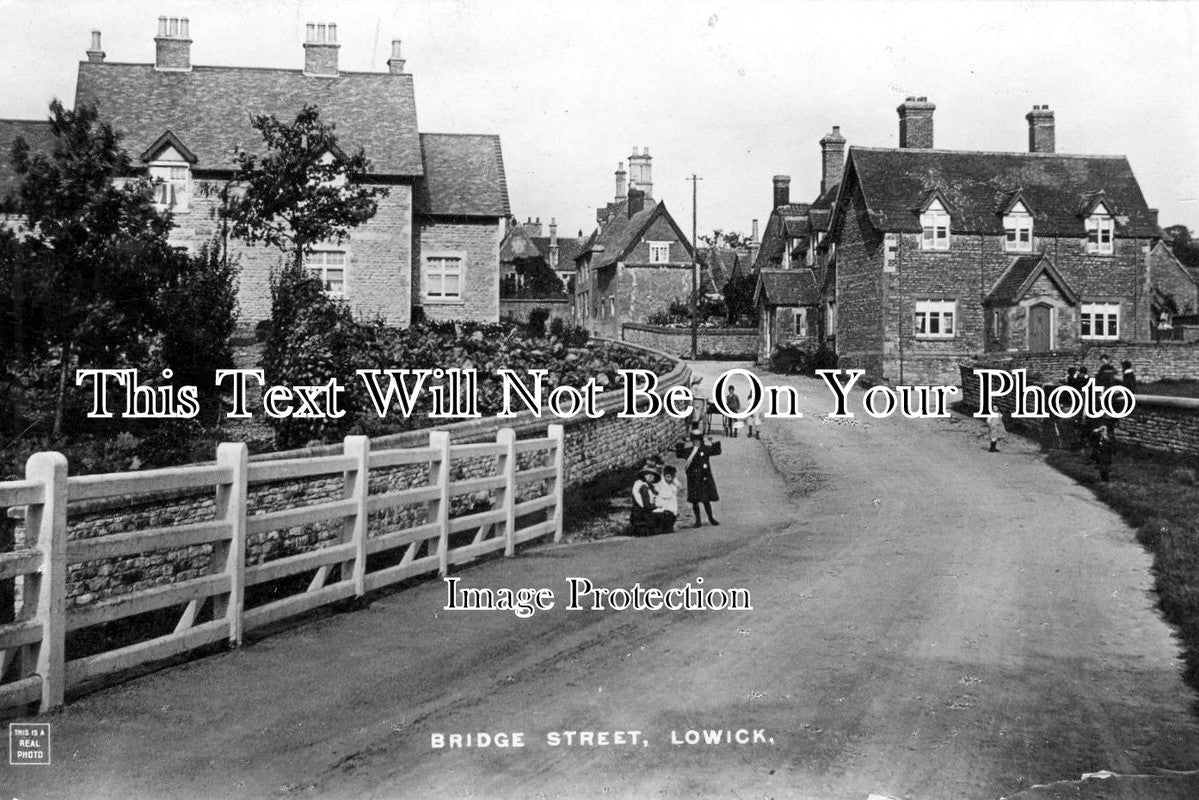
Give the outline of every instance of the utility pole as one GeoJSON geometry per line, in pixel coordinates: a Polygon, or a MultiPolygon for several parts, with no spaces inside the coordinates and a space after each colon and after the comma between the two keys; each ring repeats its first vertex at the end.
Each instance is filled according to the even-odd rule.
{"type": "Polygon", "coordinates": [[[685,180],[693,182],[693,215],[692,246],[692,282],[691,305],[691,359],[695,360],[697,356],[698,328],[699,267],[697,257],[697,191],[698,183],[702,178],[694,174],[685,180]]]}

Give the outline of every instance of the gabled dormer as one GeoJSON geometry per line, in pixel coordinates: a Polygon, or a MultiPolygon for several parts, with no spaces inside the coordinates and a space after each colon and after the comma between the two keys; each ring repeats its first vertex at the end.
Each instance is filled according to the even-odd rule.
{"type": "Polygon", "coordinates": [[[1011,193],[999,210],[1003,218],[1003,227],[1005,235],[1004,248],[1006,252],[1024,253],[1031,252],[1033,248],[1034,222],[1032,209],[1020,190],[1011,193]]]}
{"type": "Polygon", "coordinates": [[[187,211],[190,204],[192,166],[198,161],[197,156],[168,128],[140,157],[147,165],[149,177],[153,185],[155,207],[161,211],[187,211]]]}
{"type": "Polygon", "coordinates": [[[938,188],[927,194],[918,209],[922,231],[921,249],[928,251],[946,251],[950,249],[951,239],[951,206],[938,188]]]}
{"type": "Polygon", "coordinates": [[[1086,250],[1087,254],[1109,255],[1114,252],[1114,242],[1115,218],[1111,205],[1102,192],[1100,192],[1087,198],[1084,203],[1082,212],[1087,237],[1086,250]]]}

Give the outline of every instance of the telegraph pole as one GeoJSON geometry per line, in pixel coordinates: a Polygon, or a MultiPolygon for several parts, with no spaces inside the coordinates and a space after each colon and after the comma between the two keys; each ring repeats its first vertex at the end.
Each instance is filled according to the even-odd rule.
{"type": "Polygon", "coordinates": [[[692,242],[692,282],[691,305],[691,359],[695,360],[697,356],[698,326],[699,267],[697,257],[697,193],[698,181],[703,179],[694,174],[685,180],[693,182],[693,219],[692,242]]]}

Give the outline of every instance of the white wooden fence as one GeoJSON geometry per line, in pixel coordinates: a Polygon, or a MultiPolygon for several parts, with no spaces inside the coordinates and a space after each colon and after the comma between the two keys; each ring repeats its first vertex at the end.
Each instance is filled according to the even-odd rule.
{"type": "Polygon", "coordinates": [[[84,681],[222,641],[239,647],[244,631],[427,573],[446,574],[448,567],[499,549],[511,557],[517,544],[550,534],[561,539],[565,440],[562,425],[550,425],[545,437],[517,441],[512,429],[499,430],[495,443],[451,444],[449,432],[432,431],[426,447],[371,451],[368,437],[347,437],[342,455],[249,463],[245,444],[220,444],[215,464],[69,478],[66,457],[56,452],[36,453],[27,463],[25,481],[0,482],[0,509],[24,505],[26,540],[22,548],[0,554],[0,580],[23,580],[15,622],[0,624],[0,679],[14,671],[16,678],[0,685],[0,710],[37,702],[43,712],[61,705],[67,688],[84,681]],[[67,610],[66,581],[69,564],[207,544],[213,545],[210,574],[104,599],[67,610]],[[68,541],[67,509],[70,502],[196,488],[215,491],[215,511],[212,520],[68,541]],[[183,608],[172,633],[85,657],[66,660],[67,632],[171,607],[183,608]],[[249,514],[249,486],[272,481],[339,478],[344,482],[343,498],[267,513],[249,514]],[[264,532],[338,520],[342,523],[341,537],[324,547],[248,566],[246,540],[264,532]],[[405,465],[428,465],[429,483],[380,494],[369,493],[369,472],[405,465]],[[307,590],[246,609],[246,587],[313,571],[307,590]],[[367,536],[370,514],[427,503],[427,522],[367,536]],[[451,481],[451,461],[494,457],[496,474],[451,481]],[[489,510],[451,517],[451,497],[485,490],[495,498],[489,510]],[[518,455],[544,450],[546,466],[518,470],[518,455]],[[401,557],[396,564],[368,571],[368,556],[390,552],[401,557]],[[549,490],[517,503],[517,484],[536,483],[549,490]],[[518,520],[541,510],[545,520],[517,529],[518,520]]]}

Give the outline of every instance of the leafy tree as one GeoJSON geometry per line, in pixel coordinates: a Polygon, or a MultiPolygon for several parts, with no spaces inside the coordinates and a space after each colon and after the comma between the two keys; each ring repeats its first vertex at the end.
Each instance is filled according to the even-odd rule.
{"type": "Polygon", "coordinates": [[[317,106],[305,105],[292,123],[283,123],[272,114],[253,117],[252,126],[261,134],[266,151],[261,155],[244,151],[236,153],[238,190],[225,211],[231,224],[230,234],[251,244],[262,242],[287,254],[294,265],[302,268],[305,256],[316,243],[332,240],[341,243],[353,229],[376,215],[378,199],[387,196],[386,188],[360,186],[371,165],[362,150],[347,156],[338,145],[334,124],[321,121],[317,106]]]}
{"type": "Polygon", "coordinates": [[[52,153],[32,153],[22,137],[13,144],[12,163],[21,180],[19,211],[29,231],[16,256],[11,243],[5,249],[19,300],[9,302],[6,314],[25,339],[16,349],[30,355],[43,348],[56,358],[58,375],[54,392],[52,438],[61,439],[72,368],[77,363],[97,363],[112,367],[144,363],[163,320],[156,293],[186,267],[186,260],[167,245],[170,217],[159,213],[152,204],[148,182],[122,180],[130,171],[130,161],[111,126],[101,121],[93,108],[83,105],[71,112],[55,99],[50,105],[50,121],[55,140],[52,153]]]}
{"type": "MultiPolygon", "coordinates": [[[[364,365],[359,357],[363,349],[363,327],[356,323],[347,305],[328,296],[319,280],[305,271],[301,265],[287,264],[272,280],[272,322],[261,362],[268,383],[293,386],[326,384],[333,377],[342,381],[364,365]]],[[[305,445],[314,440],[331,441],[348,433],[355,415],[348,412],[344,417],[323,419],[270,418],[277,446],[284,449],[305,445]]]]}
{"type": "Polygon", "coordinates": [[[709,247],[720,247],[734,249],[747,248],[751,242],[751,238],[740,232],[726,232],[722,229],[717,228],[710,234],[699,235],[699,240],[709,247]]]}
{"type": "Polygon", "coordinates": [[[730,322],[736,323],[743,317],[754,318],[755,314],[754,299],[757,277],[750,273],[741,272],[729,279],[726,283],[723,292],[730,322]]]}
{"type": "Polygon", "coordinates": [[[561,279],[541,256],[531,258],[520,258],[515,261],[516,275],[517,280],[507,279],[501,283],[501,296],[513,298],[554,298],[563,296],[566,292],[566,288],[561,279]]]}
{"type": "Polygon", "coordinates": [[[202,421],[215,422],[220,410],[220,393],[214,382],[215,370],[233,366],[231,338],[237,323],[237,266],[230,262],[219,238],[215,238],[190,260],[189,268],[172,277],[162,289],[158,300],[171,321],[162,334],[161,357],[173,371],[176,385],[197,385],[202,421]]]}
{"type": "Polygon", "coordinates": [[[1186,267],[1193,270],[1199,269],[1199,241],[1194,240],[1187,226],[1183,225],[1173,225],[1163,229],[1167,236],[1167,244],[1177,259],[1186,267]]]}

